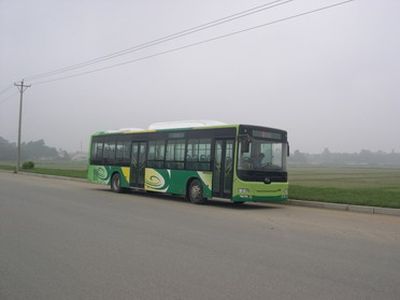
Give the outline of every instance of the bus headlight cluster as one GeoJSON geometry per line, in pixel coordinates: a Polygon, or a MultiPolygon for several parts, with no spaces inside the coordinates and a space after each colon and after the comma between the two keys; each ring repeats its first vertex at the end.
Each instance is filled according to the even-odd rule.
{"type": "Polygon", "coordinates": [[[245,188],[240,188],[238,190],[239,192],[239,196],[242,198],[250,198],[249,191],[250,193],[249,189],[245,188]]]}
{"type": "Polygon", "coordinates": [[[249,193],[249,189],[245,188],[240,188],[239,191],[240,194],[248,194],[249,193]]]}

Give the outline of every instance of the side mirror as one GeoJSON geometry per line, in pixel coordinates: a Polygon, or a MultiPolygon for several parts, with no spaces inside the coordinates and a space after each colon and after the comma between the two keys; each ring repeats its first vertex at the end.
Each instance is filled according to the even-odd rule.
{"type": "Polygon", "coordinates": [[[287,144],[287,157],[291,156],[290,155],[290,147],[288,142],[287,144]]]}
{"type": "Polygon", "coordinates": [[[249,152],[249,141],[247,140],[242,140],[242,144],[241,151],[242,153],[246,153],[249,152]]]}

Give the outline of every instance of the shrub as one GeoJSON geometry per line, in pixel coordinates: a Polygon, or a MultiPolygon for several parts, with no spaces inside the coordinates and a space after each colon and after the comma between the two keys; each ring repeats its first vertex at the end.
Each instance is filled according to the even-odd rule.
{"type": "Polygon", "coordinates": [[[26,161],[28,162],[24,162],[22,165],[22,169],[33,169],[35,165],[33,161],[26,161]]]}

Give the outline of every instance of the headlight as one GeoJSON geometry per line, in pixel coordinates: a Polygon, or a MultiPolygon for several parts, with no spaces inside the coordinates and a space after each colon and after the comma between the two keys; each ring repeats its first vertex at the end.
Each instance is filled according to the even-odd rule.
{"type": "Polygon", "coordinates": [[[249,193],[249,189],[245,188],[240,188],[239,191],[240,194],[245,194],[249,193]]]}

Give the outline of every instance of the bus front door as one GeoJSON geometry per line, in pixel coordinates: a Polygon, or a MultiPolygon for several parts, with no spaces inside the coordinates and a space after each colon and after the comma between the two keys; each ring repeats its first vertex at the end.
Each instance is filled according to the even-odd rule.
{"type": "Polygon", "coordinates": [[[213,196],[217,197],[226,198],[231,198],[232,194],[233,178],[233,169],[234,163],[233,159],[234,149],[234,139],[217,139],[215,142],[214,158],[213,181],[213,196]]]}
{"type": "Polygon", "coordinates": [[[138,188],[144,188],[144,182],[146,155],[147,146],[146,142],[133,142],[132,144],[130,174],[130,186],[138,188]]]}

